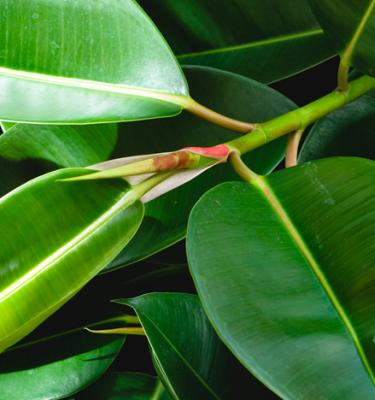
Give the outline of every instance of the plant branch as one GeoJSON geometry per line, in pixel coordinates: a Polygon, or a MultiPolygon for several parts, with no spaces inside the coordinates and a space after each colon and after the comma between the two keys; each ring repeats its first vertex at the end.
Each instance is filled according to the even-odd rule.
{"type": "Polygon", "coordinates": [[[348,78],[349,74],[349,70],[350,68],[346,63],[344,59],[341,59],[339,66],[337,79],[338,89],[340,91],[345,92],[348,90],[349,86],[348,82],[349,82],[348,78]]]}
{"type": "Polygon", "coordinates": [[[259,176],[255,173],[249,168],[247,166],[241,158],[240,154],[235,151],[230,154],[229,159],[229,160],[235,171],[241,178],[248,182],[252,181],[258,177],[259,176]]]}
{"type": "Polygon", "coordinates": [[[300,129],[289,135],[287,147],[286,151],[286,155],[285,164],[287,168],[292,167],[297,165],[297,161],[299,144],[303,135],[304,130],[300,129]]]}
{"type": "Polygon", "coordinates": [[[109,329],[101,330],[94,330],[89,328],[85,328],[88,332],[96,334],[113,335],[139,335],[144,336],[145,334],[144,330],[142,327],[138,326],[139,327],[125,327],[109,329]]]}
{"type": "Polygon", "coordinates": [[[206,107],[197,102],[193,99],[189,99],[189,100],[185,105],[184,103],[184,108],[188,111],[203,119],[215,124],[223,127],[227,129],[241,133],[246,133],[250,132],[255,129],[255,124],[241,121],[225,116],[206,107]]]}
{"type": "Polygon", "coordinates": [[[301,130],[330,113],[353,101],[371,90],[375,89],[375,78],[364,76],[349,83],[347,92],[336,90],[329,94],[300,108],[280,116],[264,123],[258,124],[255,130],[250,133],[228,142],[226,144],[232,151],[236,151],[242,154],[246,153],[262,146],[278,138],[294,131],[301,130]]]}

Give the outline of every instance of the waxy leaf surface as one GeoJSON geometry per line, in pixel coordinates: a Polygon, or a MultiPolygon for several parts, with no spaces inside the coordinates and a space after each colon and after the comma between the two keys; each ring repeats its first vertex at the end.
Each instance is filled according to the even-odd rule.
{"type": "Polygon", "coordinates": [[[243,364],[281,397],[287,399],[348,399],[365,400],[375,397],[374,375],[375,367],[374,337],[375,321],[375,296],[373,288],[375,283],[375,244],[373,239],[375,230],[375,162],[357,158],[330,158],[287,169],[249,183],[225,183],[209,191],[193,209],[188,229],[188,255],[191,272],[204,307],[219,335],[243,364]]]}
{"type": "Polygon", "coordinates": [[[209,0],[140,0],[139,2],[153,19],[172,47],[181,64],[202,65],[214,67],[241,74],[261,82],[268,83],[284,78],[314,65],[333,55],[334,52],[313,15],[307,0],[245,0],[235,1],[209,0]]]}
{"type": "Polygon", "coordinates": [[[120,372],[107,374],[100,380],[78,396],[78,400],[91,400],[95,398],[102,400],[169,400],[171,399],[161,383],[157,378],[143,374],[138,373],[120,372]]]}
{"type": "Polygon", "coordinates": [[[233,399],[234,393],[250,393],[254,391],[260,395],[267,393],[265,388],[250,375],[237,361],[222,343],[211,326],[205,314],[197,296],[183,293],[155,293],[144,295],[133,299],[116,301],[133,307],[137,313],[151,346],[159,375],[173,398],[184,400],[197,399],[233,399]]]}
{"type": "Polygon", "coordinates": [[[58,180],[82,173],[87,173],[88,170],[71,168],[50,173],[31,181],[9,193],[0,199],[0,228],[1,236],[0,267],[0,352],[25,336],[67,301],[119,253],[135,233],[141,223],[144,207],[136,200],[133,191],[124,180],[116,180],[101,182],[63,182],[58,180]]]}
{"type": "Polygon", "coordinates": [[[374,46],[375,28],[375,0],[310,0],[313,9],[319,22],[331,39],[347,64],[354,66],[366,74],[375,75],[375,50],[374,46]]]}
{"type": "Polygon", "coordinates": [[[86,166],[103,161],[108,158],[116,144],[117,136],[117,126],[114,124],[109,124],[78,126],[32,125],[30,124],[16,124],[0,136],[0,156],[10,160],[41,159],[46,160],[63,167],[77,167],[86,166]]]}
{"type": "Polygon", "coordinates": [[[2,95],[0,102],[0,120],[9,121],[51,123],[87,123],[134,120],[175,115],[181,110],[181,99],[186,99],[188,91],[184,77],[168,45],[151,21],[134,0],[72,1],[38,0],[0,0],[0,23],[3,28],[0,34],[0,91],[2,95]]]}
{"type": "Polygon", "coordinates": [[[41,341],[24,345],[0,355],[0,400],[8,400],[12,399],[23,400],[61,399],[78,392],[96,380],[104,373],[114,360],[123,346],[125,338],[94,335],[87,332],[79,331],[45,339],[41,341]]]}

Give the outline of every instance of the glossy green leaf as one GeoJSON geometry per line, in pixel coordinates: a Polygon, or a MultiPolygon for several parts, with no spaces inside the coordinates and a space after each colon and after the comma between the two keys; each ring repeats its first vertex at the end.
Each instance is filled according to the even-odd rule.
{"type": "Polygon", "coordinates": [[[345,63],[354,66],[366,74],[375,75],[375,50],[374,46],[375,26],[375,0],[310,0],[317,18],[326,32],[331,38],[337,49],[341,53],[345,63]]]}
{"type": "Polygon", "coordinates": [[[219,68],[241,74],[265,83],[269,83],[286,77],[316,64],[333,55],[333,51],[311,11],[307,0],[273,0],[269,1],[257,0],[224,1],[220,0],[140,0],[139,2],[153,19],[166,37],[182,64],[204,65],[219,68]]]}
{"type": "Polygon", "coordinates": [[[0,352],[12,345],[31,331],[69,299],[117,255],[136,232],[142,219],[143,207],[136,199],[134,192],[124,180],[116,180],[101,182],[90,181],[77,183],[62,182],[58,180],[89,171],[72,168],[58,171],[42,176],[16,189],[0,199],[0,230],[1,234],[0,269],[0,352]]]}
{"type": "MultiPolygon", "coordinates": [[[[184,237],[188,218],[191,208],[203,193],[221,181],[238,179],[230,166],[222,165],[213,168],[187,184],[147,204],[145,217],[139,232],[129,245],[124,253],[109,266],[110,269],[129,264],[169,246],[184,237]]],[[[186,67],[184,71],[188,79],[194,97],[199,101],[222,113],[239,119],[259,122],[267,120],[292,110],[295,106],[291,101],[271,88],[241,76],[206,67],[186,67]]],[[[188,113],[184,113],[177,118],[166,120],[148,121],[120,126],[118,149],[118,155],[134,155],[170,151],[189,146],[210,146],[233,139],[237,134],[206,122],[188,113]]],[[[266,174],[275,168],[284,156],[285,148],[285,139],[283,138],[245,156],[245,160],[259,173],[266,174]]]]}
{"type": "Polygon", "coordinates": [[[374,374],[375,366],[374,337],[375,321],[375,272],[374,268],[375,250],[374,234],[375,230],[375,162],[357,158],[330,158],[287,169],[251,183],[228,183],[220,185],[203,196],[192,212],[188,230],[188,256],[192,274],[205,310],[219,335],[243,364],[281,397],[287,399],[351,399],[362,400],[375,398],[374,374]]]}
{"type": "Polygon", "coordinates": [[[375,92],[371,92],[322,119],[315,124],[306,139],[301,149],[299,156],[299,162],[304,162],[332,156],[357,156],[375,159],[375,92]]]}
{"type": "Polygon", "coordinates": [[[0,122],[0,125],[3,132],[7,132],[6,131],[11,128],[15,125],[17,124],[10,122],[0,122]]]}
{"type": "Polygon", "coordinates": [[[117,138],[117,126],[113,124],[92,125],[84,126],[60,126],[16,124],[0,136],[0,156],[12,160],[22,160],[31,158],[36,159],[44,159],[64,167],[76,167],[85,166],[103,161],[108,158],[116,144],[117,138]]]}
{"type": "Polygon", "coordinates": [[[104,373],[114,360],[123,346],[124,337],[93,335],[87,332],[79,332],[69,333],[46,339],[42,341],[28,344],[5,353],[0,356],[0,400],[8,400],[12,399],[23,400],[61,399],[78,392],[96,380],[104,373]]]}
{"type": "Polygon", "coordinates": [[[244,370],[218,338],[211,326],[201,306],[197,296],[180,293],[152,293],[128,300],[117,300],[116,302],[132,306],[135,310],[145,331],[157,361],[162,377],[167,377],[168,383],[166,387],[174,398],[183,400],[198,399],[233,399],[233,393],[249,393],[253,390],[260,390],[259,394],[265,389],[244,370]]]}
{"type": "Polygon", "coordinates": [[[0,0],[0,21],[3,28],[0,35],[0,91],[2,95],[0,105],[0,120],[5,121],[52,123],[87,123],[134,120],[175,115],[181,110],[181,104],[188,94],[186,83],[178,64],[168,46],[151,21],[134,0],[74,1],[36,0],[0,0]]]}
{"type": "Polygon", "coordinates": [[[80,394],[77,398],[79,400],[91,400],[95,399],[106,400],[170,400],[170,397],[167,393],[158,379],[144,374],[124,372],[106,374],[105,376],[87,390],[80,394]]]}

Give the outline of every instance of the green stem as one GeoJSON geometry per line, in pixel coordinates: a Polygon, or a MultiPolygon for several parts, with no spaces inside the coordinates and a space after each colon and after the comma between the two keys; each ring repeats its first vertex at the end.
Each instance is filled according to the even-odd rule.
{"type": "Polygon", "coordinates": [[[232,152],[230,155],[229,160],[235,171],[241,178],[248,182],[252,181],[258,177],[258,175],[254,173],[251,169],[248,168],[241,158],[240,154],[237,152],[232,152]]]}
{"type": "Polygon", "coordinates": [[[349,86],[348,82],[349,70],[350,68],[346,63],[344,59],[341,59],[341,61],[339,65],[337,80],[338,86],[338,90],[344,92],[348,91],[349,86]]]}
{"type": "Polygon", "coordinates": [[[258,124],[254,131],[226,143],[226,144],[232,151],[236,151],[242,154],[246,153],[262,146],[278,138],[294,131],[306,129],[305,128],[328,114],[353,101],[371,90],[375,89],[375,78],[364,76],[349,83],[347,92],[337,90],[305,106],[280,116],[264,123],[258,124]]]}
{"type": "Polygon", "coordinates": [[[227,129],[241,133],[247,133],[255,128],[255,124],[245,122],[230,118],[214,111],[202,105],[194,100],[195,99],[190,98],[189,101],[184,104],[184,108],[197,116],[210,122],[223,127],[227,129]]]}

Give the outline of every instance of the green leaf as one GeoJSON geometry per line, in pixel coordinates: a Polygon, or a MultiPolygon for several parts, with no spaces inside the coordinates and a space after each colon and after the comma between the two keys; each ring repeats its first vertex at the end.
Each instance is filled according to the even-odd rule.
{"type": "Polygon", "coordinates": [[[375,159],[375,92],[370,92],[353,102],[338,110],[317,122],[312,129],[302,147],[299,156],[299,162],[304,162],[326,157],[335,156],[357,156],[375,159]]]}
{"type": "Polygon", "coordinates": [[[153,24],[134,0],[74,1],[36,0],[0,0],[0,22],[4,28],[0,34],[0,91],[2,95],[0,110],[0,120],[7,121],[50,123],[86,123],[134,120],[177,115],[188,95],[187,85],[178,64],[168,46],[153,24]]]}
{"type": "Polygon", "coordinates": [[[117,137],[117,126],[114,124],[79,126],[61,126],[16,124],[0,136],[0,156],[12,160],[22,160],[31,158],[48,160],[60,166],[67,167],[76,167],[85,166],[103,161],[110,155],[116,143],[117,137]]]}
{"type": "Polygon", "coordinates": [[[0,356],[0,400],[7,400],[11,399],[24,400],[59,399],[64,398],[81,390],[96,380],[104,373],[114,360],[123,346],[125,337],[94,335],[87,332],[80,331],[72,333],[68,333],[21,346],[5,353],[0,356]]]}
{"type": "Polygon", "coordinates": [[[17,124],[10,122],[0,122],[0,125],[3,132],[5,132],[11,128],[15,125],[17,124]]]}
{"type": "Polygon", "coordinates": [[[374,377],[375,357],[373,340],[375,325],[374,263],[375,255],[374,228],[375,162],[357,158],[331,158],[287,169],[250,183],[228,183],[220,185],[203,196],[192,212],[188,230],[188,256],[192,274],[205,310],[219,335],[243,364],[281,397],[287,399],[369,399],[375,396],[374,377]]]}
{"type": "Polygon", "coordinates": [[[87,390],[80,394],[77,398],[79,400],[91,400],[93,399],[108,400],[170,400],[169,396],[158,379],[144,374],[124,372],[118,372],[116,373],[106,374],[105,376],[87,390]]]}
{"type": "Polygon", "coordinates": [[[373,43],[375,32],[375,0],[310,0],[314,11],[321,25],[335,44],[337,49],[341,54],[345,64],[354,66],[366,74],[375,75],[375,51],[373,43]]]}
{"type": "Polygon", "coordinates": [[[136,200],[137,196],[124,180],[115,180],[103,182],[88,181],[77,183],[60,182],[61,179],[89,172],[88,170],[72,168],[53,172],[29,182],[6,195],[0,199],[0,229],[3,233],[0,248],[0,348],[0,352],[13,344],[30,332],[68,300],[118,254],[135,233],[141,223],[143,212],[143,205],[136,200]]]}
{"type": "MultiPolygon", "coordinates": [[[[185,236],[188,217],[191,209],[200,196],[211,187],[226,180],[233,180],[237,177],[230,166],[222,165],[213,168],[187,184],[151,202],[146,204],[146,214],[139,232],[126,249],[109,267],[109,269],[117,268],[137,261],[173,244],[185,236]]],[[[236,118],[258,122],[265,121],[294,109],[295,105],[283,95],[264,85],[238,75],[206,67],[187,67],[183,70],[186,74],[193,94],[197,100],[225,114],[236,118]]],[[[147,121],[135,124],[125,124],[120,126],[118,152],[123,156],[171,151],[188,146],[210,146],[233,139],[235,133],[209,123],[187,113],[183,113],[179,117],[168,120],[147,121]]],[[[245,156],[245,159],[253,169],[260,173],[265,174],[273,170],[285,155],[285,139],[283,138],[245,156]]]]}
{"type": "Polygon", "coordinates": [[[245,371],[221,342],[209,322],[201,306],[197,296],[180,293],[152,293],[128,300],[119,300],[115,302],[132,306],[135,310],[145,331],[158,365],[159,373],[168,380],[166,387],[174,399],[233,399],[233,393],[251,393],[253,389],[264,390],[264,388],[245,371]]]}
{"type": "Polygon", "coordinates": [[[218,0],[140,0],[139,2],[153,19],[166,37],[182,64],[204,65],[219,68],[244,75],[265,83],[276,81],[301,71],[322,61],[335,54],[311,12],[308,0],[273,0],[269,1],[257,0],[224,1],[218,0]]]}

